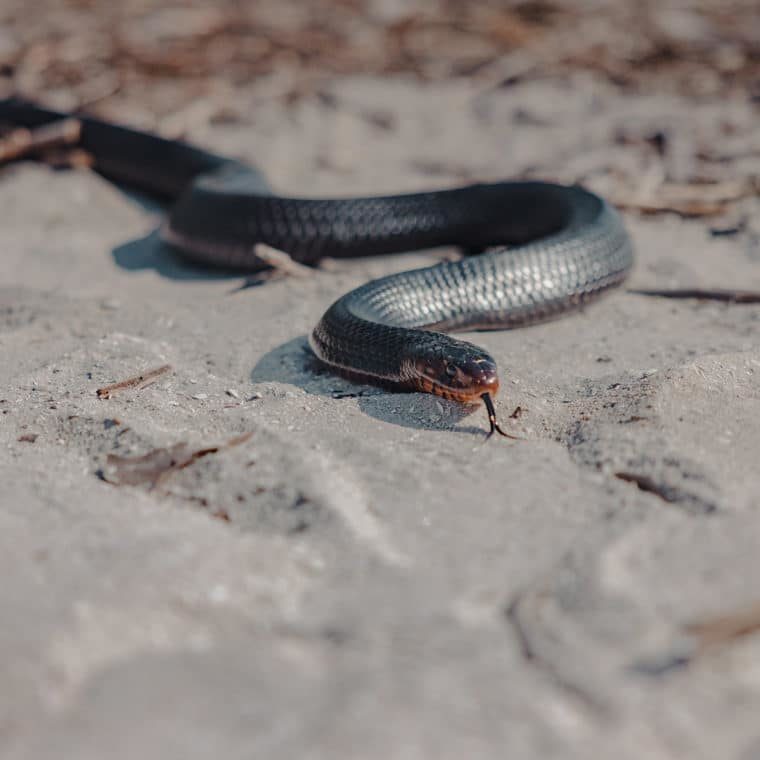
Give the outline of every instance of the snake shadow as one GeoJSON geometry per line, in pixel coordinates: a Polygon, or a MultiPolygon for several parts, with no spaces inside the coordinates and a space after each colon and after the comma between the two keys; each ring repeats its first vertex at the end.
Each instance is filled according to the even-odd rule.
{"type": "MultiPolygon", "coordinates": [[[[122,269],[129,271],[154,270],[161,276],[175,280],[213,280],[246,279],[246,275],[253,274],[239,269],[227,269],[194,263],[160,239],[158,224],[153,230],[144,236],[129,240],[114,247],[111,252],[115,264],[122,269]]],[[[163,219],[170,205],[137,190],[120,184],[113,185],[130,201],[158,219],[163,219]]]]}
{"type": "Polygon", "coordinates": [[[111,252],[114,261],[117,266],[127,271],[154,270],[160,275],[169,279],[184,281],[193,280],[246,280],[251,273],[235,269],[214,268],[194,263],[183,257],[170,246],[162,241],[157,228],[146,235],[115,246],[111,252]]]}
{"type": "Polygon", "coordinates": [[[298,387],[310,394],[332,398],[335,404],[345,403],[348,399],[356,399],[362,412],[375,419],[409,428],[431,430],[443,430],[482,436],[488,432],[482,427],[458,424],[472,414],[483,410],[478,406],[471,407],[424,393],[400,391],[363,383],[336,374],[320,363],[309,347],[305,334],[280,345],[263,355],[252,370],[250,376],[252,383],[284,383],[298,387]]]}

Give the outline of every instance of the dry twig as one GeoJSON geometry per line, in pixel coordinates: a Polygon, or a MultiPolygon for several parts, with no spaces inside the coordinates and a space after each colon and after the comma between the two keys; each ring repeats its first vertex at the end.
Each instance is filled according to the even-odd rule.
{"type": "Polygon", "coordinates": [[[686,184],[665,182],[650,188],[618,192],[613,195],[612,201],[621,208],[637,210],[646,213],[672,212],[685,217],[699,217],[712,216],[723,213],[729,204],[757,194],[759,188],[752,177],[743,179],[718,182],[695,182],[686,184]]]}
{"type": "Polygon", "coordinates": [[[81,133],[81,122],[73,118],[67,118],[31,129],[23,128],[15,129],[0,140],[0,164],[52,149],[75,144],[79,141],[81,133]]]}
{"type": "Polygon", "coordinates": [[[134,377],[97,389],[96,393],[99,398],[104,399],[109,399],[114,392],[129,389],[140,390],[152,384],[162,375],[168,372],[173,368],[167,364],[134,377]]]}
{"type": "Polygon", "coordinates": [[[696,299],[716,301],[737,304],[755,304],[760,303],[760,291],[750,291],[734,289],[716,289],[685,288],[681,289],[629,289],[628,292],[641,295],[677,299],[696,299]]]}
{"type": "Polygon", "coordinates": [[[270,266],[279,273],[283,275],[298,277],[305,277],[313,275],[313,269],[297,262],[287,253],[264,243],[257,243],[254,248],[254,254],[260,259],[270,266]]]}
{"type": "Polygon", "coordinates": [[[698,653],[706,650],[758,632],[760,628],[760,602],[734,612],[703,620],[693,622],[684,626],[684,631],[695,639],[696,648],[698,653]]]}

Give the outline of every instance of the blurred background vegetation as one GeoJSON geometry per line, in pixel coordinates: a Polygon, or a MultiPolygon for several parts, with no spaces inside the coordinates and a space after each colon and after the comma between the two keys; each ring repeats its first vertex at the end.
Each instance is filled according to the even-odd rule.
{"type": "Polygon", "coordinates": [[[501,0],[314,0],[306,3],[298,0],[186,0],[160,3],[137,0],[1,0],[0,5],[0,92],[25,94],[63,109],[84,107],[109,116],[129,116],[129,121],[171,129],[163,120],[173,113],[208,122],[236,119],[236,98],[242,88],[293,103],[318,91],[326,79],[345,74],[404,75],[424,82],[465,77],[496,87],[532,78],[561,77],[573,72],[588,72],[624,90],[675,93],[699,98],[718,95],[760,101],[760,17],[757,0],[501,0]]]}

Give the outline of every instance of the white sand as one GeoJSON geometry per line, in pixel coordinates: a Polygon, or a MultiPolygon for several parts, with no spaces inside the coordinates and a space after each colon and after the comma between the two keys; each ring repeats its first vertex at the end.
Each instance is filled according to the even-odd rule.
{"type": "MultiPolygon", "coordinates": [[[[15,758],[513,758],[752,758],[760,756],[760,636],[742,638],[678,668],[668,665],[693,651],[681,625],[756,602],[760,529],[757,464],[760,441],[760,307],[649,300],[620,290],[584,313],[532,329],[468,336],[492,352],[503,371],[502,415],[520,405],[525,413],[510,424],[524,442],[484,441],[485,416],[423,394],[395,395],[315,371],[304,348],[306,335],[331,300],[370,277],[436,260],[435,252],[340,263],[334,270],[233,293],[242,280],[193,269],[145,236],[156,220],[98,176],[25,164],[1,172],[0,195],[0,756],[15,758]],[[110,454],[135,455],[183,441],[201,449],[249,431],[250,441],[198,460],[153,488],[107,484],[96,475],[110,454]],[[152,386],[99,400],[95,389],[168,362],[175,370],[152,386]],[[648,478],[670,501],[614,477],[617,471],[648,478]]],[[[652,124],[687,139],[717,140],[726,118],[752,130],[752,113],[739,106],[627,97],[583,77],[556,84],[537,82],[479,95],[463,86],[355,79],[334,83],[339,109],[309,98],[291,113],[251,100],[251,123],[216,127],[193,138],[258,163],[282,191],[301,194],[392,192],[511,176],[535,166],[546,176],[572,179],[599,167],[630,163],[631,152],[613,143],[618,128],[652,124]],[[388,130],[366,117],[375,110],[392,120],[388,130]]],[[[760,255],[752,235],[710,239],[706,222],[627,216],[637,250],[636,286],[760,286],[760,255]]]]}

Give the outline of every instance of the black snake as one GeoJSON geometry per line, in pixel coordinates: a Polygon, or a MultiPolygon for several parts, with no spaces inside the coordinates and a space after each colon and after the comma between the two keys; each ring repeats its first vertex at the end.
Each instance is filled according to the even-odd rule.
{"type": "MultiPolygon", "coordinates": [[[[106,176],[168,198],[173,202],[161,232],[163,239],[194,260],[216,266],[254,269],[263,266],[254,249],[261,242],[287,253],[294,261],[312,265],[323,257],[363,256],[455,244],[470,253],[464,259],[380,278],[351,291],[331,305],[312,332],[310,343],[318,358],[338,371],[401,388],[420,390],[464,402],[484,400],[492,429],[504,434],[496,422],[492,399],[498,389],[497,367],[492,357],[478,346],[446,335],[440,331],[511,328],[551,318],[582,304],[623,280],[632,264],[632,246],[618,215],[603,199],[580,187],[536,182],[504,182],[407,195],[342,199],[301,199],[274,195],[259,172],[248,166],[187,144],[78,115],[83,125],[79,146],[92,155],[95,168],[106,176]]],[[[13,98],[0,102],[0,121],[28,127],[42,126],[65,116],[13,98]]]]}

